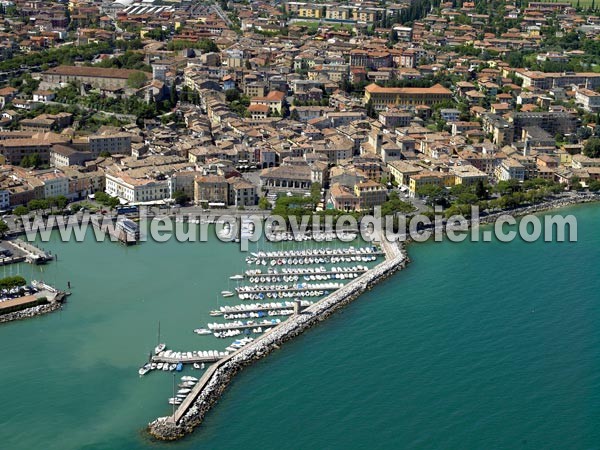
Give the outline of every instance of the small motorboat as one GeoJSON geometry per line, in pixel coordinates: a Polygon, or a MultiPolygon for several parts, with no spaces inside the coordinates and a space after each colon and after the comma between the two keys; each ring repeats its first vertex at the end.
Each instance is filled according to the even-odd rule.
{"type": "Polygon", "coordinates": [[[148,363],[146,364],[138,370],[139,375],[142,376],[151,371],[151,365],[152,364],[148,363]]]}
{"type": "Polygon", "coordinates": [[[209,330],[204,328],[198,328],[200,329],[195,329],[194,332],[195,333],[199,335],[208,335],[213,333],[209,330]]]}
{"type": "Polygon", "coordinates": [[[231,297],[235,295],[234,292],[225,290],[220,292],[223,297],[231,297]]]}
{"type": "Polygon", "coordinates": [[[157,356],[158,354],[166,349],[166,344],[164,343],[160,343],[155,347],[154,351],[157,356]]]}

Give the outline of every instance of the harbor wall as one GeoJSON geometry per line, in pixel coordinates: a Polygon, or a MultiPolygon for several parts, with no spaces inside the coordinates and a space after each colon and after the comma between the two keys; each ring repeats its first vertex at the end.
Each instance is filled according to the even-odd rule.
{"type": "Polygon", "coordinates": [[[61,308],[61,302],[51,302],[51,303],[39,305],[10,313],[0,315],[0,323],[2,323],[34,317],[49,313],[57,310],[61,308]]]}
{"type": "Polygon", "coordinates": [[[521,207],[494,213],[481,217],[480,217],[478,221],[474,220],[469,221],[470,225],[483,224],[487,224],[495,222],[501,215],[510,215],[515,217],[522,216],[529,214],[534,214],[580,204],[596,202],[600,202],[600,194],[596,193],[579,193],[571,197],[555,199],[528,206],[521,207]]]}
{"type": "Polygon", "coordinates": [[[324,320],[337,310],[359,297],[360,295],[397,271],[403,269],[409,261],[404,248],[397,244],[383,241],[382,246],[388,259],[325,298],[303,310],[300,314],[292,316],[251,343],[210,367],[196,385],[191,393],[179,407],[174,416],[160,417],[148,425],[148,432],[158,440],[178,440],[201,424],[206,414],[218,400],[234,376],[242,369],[254,361],[264,357],[284,343],[324,320]]]}

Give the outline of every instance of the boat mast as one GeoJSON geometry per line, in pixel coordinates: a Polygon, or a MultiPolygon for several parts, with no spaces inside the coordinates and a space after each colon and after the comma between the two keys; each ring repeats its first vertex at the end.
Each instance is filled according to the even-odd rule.
{"type": "MultiPolygon", "coordinates": [[[[175,373],[173,373],[173,398],[174,400],[176,398],[175,393],[175,373]]],[[[172,408],[173,406],[173,412],[172,415],[174,420],[175,418],[175,400],[173,402],[172,408]]]]}

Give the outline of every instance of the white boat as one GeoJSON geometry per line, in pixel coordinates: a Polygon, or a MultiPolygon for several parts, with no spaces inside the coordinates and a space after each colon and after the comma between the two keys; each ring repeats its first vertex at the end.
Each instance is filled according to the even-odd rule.
{"type": "Polygon", "coordinates": [[[204,328],[198,328],[200,329],[195,329],[194,332],[195,333],[199,335],[208,335],[213,333],[209,330],[204,328]]]}
{"type": "Polygon", "coordinates": [[[169,398],[168,400],[169,404],[174,405],[178,405],[182,403],[182,400],[180,398],[174,397],[176,398],[169,398]]]}
{"type": "Polygon", "coordinates": [[[151,371],[151,365],[148,363],[146,364],[138,370],[139,375],[142,376],[151,371]]]}
{"type": "Polygon", "coordinates": [[[185,381],[192,381],[197,382],[198,380],[198,378],[191,376],[184,376],[180,378],[182,379],[180,380],[185,381]]]}
{"type": "Polygon", "coordinates": [[[202,371],[205,367],[205,363],[202,363],[200,367],[201,370],[202,368],[202,371]]]}
{"type": "Polygon", "coordinates": [[[232,280],[242,280],[244,278],[243,275],[238,274],[228,277],[232,280]]]}
{"type": "Polygon", "coordinates": [[[196,363],[193,363],[193,368],[199,370],[200,368],[200,364],[196,363]]]}
{"type": "Polygon", "coordinates": [[[160,343],[155,347],[154,351],[157,356],[158,354],[166,349],[166,344],[164,343],[160,343]]]}
{"type": "Polygon", "coordinates": [[[223,290],[225,291],[221,291],[222,296],[225,297],[231,297],[235,295],[234,292],[230,291],[223,290]]]}
{"type": "Polygon", "coordinates": [[[182,388],[184,389],[179,389],[177,393],[178,394],[187,394],[185,395],[189,394],[190,391],[191,393],[191,389],[189,388],[182,388]]]}
{"type": "Polygon", "coordinates": [[[178,364],[172,364],[169,366],[169,370],[172,371],[174,371],[176,369],[177,365],[178,364]]]}

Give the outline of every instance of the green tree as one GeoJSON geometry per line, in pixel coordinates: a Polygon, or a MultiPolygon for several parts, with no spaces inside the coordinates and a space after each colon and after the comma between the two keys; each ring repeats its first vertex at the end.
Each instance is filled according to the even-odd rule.
{"type": "Polygon", "coordinates": [[[600,180],[594,180],[590,182],[589,182],[588,186],[589,190],[593,192],[597,192],[600,191],[600,180]]]}
{"type": "Polygon", "coordinates": [[[596,158],[600,157],[600,138],[590,138],[586,143],[583,150],[584,155],[589,157],[592,158],[596,158]]]}
{"type": "Polygon", "coordinates": [[[263,210],[267,210],[271,208],[270,202],[268,201],[266,197],[261,197],[259,200],[258,204],[259,208],[263,210]]]}
{"type": "Polygon", "coordinates": [[[27,207],[22,205],[18,205],[20,206],[15,207],[13,211],[14,214],[18,216],[22,216],[28,214],[29,211],[27,207]]]}
{"type": "Polygon", "coordinates": [[[190,200],[189,196],[184,192],[180,190],[179,191],[175,191],[173,194],[173,199],[177,205],[183,205],[189,202],[190,200]]]}
{"type": "Polygon", "coordinates": [[[0,236],[4,237],[5,233],[9,231],[9,227],[7,223],[3,220],[0,220],[0,236]]]}
{"type": "Polygon", "coordinates": [[[476,183],[475,188],[475,195],[480,199],[486,199],[487,197],[487,191],[482,180],[480,180],[476,183]]]}
{"type": "Polygon", "coordinates": [[[239,101],[240,99],[240,92],[236,89],[229,89],[225,91],[226,101],[228,102],[239,101]]]}
{"type": "Polygon", "coordinates": [[[439,186],[432,184],[427,184],[422,186],[418,189],[416,193],[421,197],[426,198],[428,203],[433,205],[436,204],[443,204],[445,201],[445,193],[443,188],[439,186]]]}
{"type": "Polygon", "coordinates": [[[310,193],[311,197],[311,200],[315,206],[320,200],[321,198],[321,184],[317,182],[316,182],[311,185],[310,193]]]}
{"type": "Polygon", "coordinates": [[[148,79],[145,73],[144,73],[140,71],[138,71],[131,73],[128,77],[127,82],[127,86],[134,89],[138,89],[142,87],[147,83],[148,79]]]}

